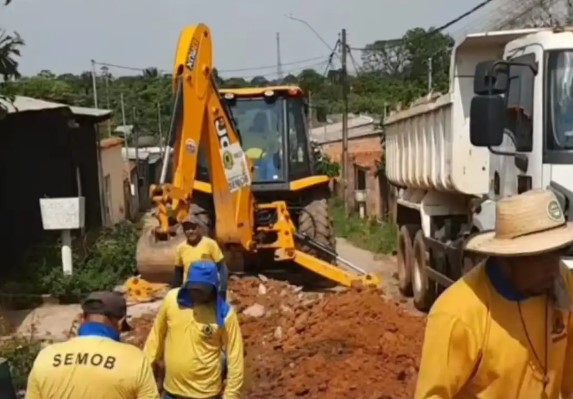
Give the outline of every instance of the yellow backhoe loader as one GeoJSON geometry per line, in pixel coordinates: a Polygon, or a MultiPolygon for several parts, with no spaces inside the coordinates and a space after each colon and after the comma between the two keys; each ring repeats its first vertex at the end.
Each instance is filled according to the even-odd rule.
{"type": "Polygon", "coordinates": [[[138,243],[136,258],[139,272],[145,280],[168,283],[173,272],[176,246],[185,240],[179,223],[192,212],[201,219],[204,232],[217,240],[225,253],[226,263],[231,271],[271,268],[278,264],[290,265],[295,269],[314,273],[332,282],[348,286],[356,283],[377,286],[380,282],[377,276],[368,273],[336,254],[332,223],[328,214],[329,177],[314,174],[305,114],[306,107],[303,93],[298,87],[286,86],[224,90],[218,91],[213,74],[213,53],[211,31],[203,23],[183,29],[180,35],[173,73],[174,107],[168,143],[174,152],[165,151],[160,182],[149,189],[155,207],[152,222],[147,224],[138,243]]]}

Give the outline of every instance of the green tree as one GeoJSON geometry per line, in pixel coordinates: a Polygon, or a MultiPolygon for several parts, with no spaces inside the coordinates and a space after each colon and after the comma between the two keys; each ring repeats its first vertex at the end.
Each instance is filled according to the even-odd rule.
{"type": "Polygon", "coordinates": [[[250,85],[252,86],[259,87],[265,86],[269,84],[269,81],[263,76],[256,76],[250,81],[250,85]]]}
{"type": "MultiPolygon", "coordinates": [[[[12,35],[0,27],[0,75],[4,83],[5,82],[14,78],[19,78],[20,76],[18,69],[19,64],[16,58],[20,56],[20,48],[25,44],[22,38],[15,31],[12,35]]],[[[4,115],[6,111],[4,103],[0,101],[0,118],[4,115]]],[[[6,100],[8,98],[0,92],[0,100],[6,100]]],[[[4,0],[4,5],[6,6],[10,4],[11,0],[4,0]]]]}

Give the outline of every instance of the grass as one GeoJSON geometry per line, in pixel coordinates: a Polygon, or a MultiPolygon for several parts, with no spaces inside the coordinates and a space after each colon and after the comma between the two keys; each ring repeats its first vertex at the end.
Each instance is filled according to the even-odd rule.
{"type": "Polygon", "coordinates": [[[384,254],[391,254],[395,252],[397,247],[397,228],[393,223],[379,222],[375,220],[360,219],[357,214],[345,215],[344,204],[341,200],[332,200],[330,207],[332,216],[337,237],[342,237],[358,247],[375,253],[384,254]]]}

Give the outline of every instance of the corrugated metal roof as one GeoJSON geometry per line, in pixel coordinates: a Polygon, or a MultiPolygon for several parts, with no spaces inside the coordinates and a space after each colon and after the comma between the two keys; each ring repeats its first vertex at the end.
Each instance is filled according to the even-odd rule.
{"type": "Polygon", "coordinates": [[[82,116],[95,117],[100,117],[111,116],[112,112],[111,110],[104,109],[100,109],[84,107],[71,106],[69,107],[74,115],[82,116]]]}
{"type": "Polygon", "coordinates": [[[60,103],[47,101],[24,96],[15,96],[12,102],[11,101],[0,99],[0,105],[4,106],[7,110],[8,114],[12,114],[22,112],[30,112],[46,110],[50,109],[69,108],[72,114],[79,116],[98,117],[104,117],[112,114],[111,110],[81,107],[72,106],[60,103]]]}

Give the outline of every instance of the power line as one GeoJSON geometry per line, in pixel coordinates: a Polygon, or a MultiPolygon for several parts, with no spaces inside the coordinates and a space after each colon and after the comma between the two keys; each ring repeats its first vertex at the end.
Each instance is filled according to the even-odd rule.
{"type": "MultiPolygon", "coordinates": [[[[484,0],[474,7],[453,19],[442,25],[427,32],[427,35],[432,35],[440,32],[459,22],[464,19],[473,14],[494,0],[484,0]]],[[[390,49],[402,45],[403,39],[393,39],[394,43],[384,49],[390,49]]],[[[365,48],[358,48],[352,47],[349,49],[360,51],[368,51],[373,49],[365,48]]]]}
{"type": "Polygon", "coordinates": [[[333,57],[337,54],[337,49],[340,44],[340,40],[337,40],[328,58],[327,64],[325,69],[323,73],[323,77],[325,77],[329,70],[332,65],[332,61],[333,57]]]}
{"type": "MultiPolygon", "coordinates": [[[[236,72],[251,71],[269,69],[276,69],[278,65],[274,64],[272,65],[265,65],[261,66],[244,68],[234,69],[223,69],[217,71],[219,72],[225,73],[230,72],[236,72]]],[[[284,66],[295,65],[310,62],[319,60],[323,60],[328,56],[324,55],[320,55],[322,56],[318,56],[306,59],[299,60],[280,64],[284,67],[284,66]]]]}
{"type": "MultiPolygon", "coordinates": [[[[121,65],[112,63],[95,61],[95,64],[99,66],[103,66],[120,69],[141,72],[143,72],[153,67],[146,68],[131,66],[121,65]]],[[[217,71],[220,73],[238,72],[249,71],[253,71],[269,69],[276,69],[276,64],[272,65],[264,65],[252,67],[233,69],[221,69],[217,71]]],[[[323,60],[328,56],[324,55],[319,56],[282,63],[282,66],[289,66],[302,64],[320,60],[323,60]]],[[[161,73],[169,73],[170,71],[162,69],[156,69],[161,73]]]]}
{"type": "MultiPolygon", "coordinates": [[[[283,70],[283,75],[287,76],[286,75],[299,73],[306,69],[313,69],[321,67],[328,63],[328,61],[324,60],[322,62],[303,65],[291,69],[283,70]]],[[[246,80],[261,76],[266,78],[270,77],[274,78],[278,78],[277,70],[266,73],[261,73],[245,75],[232,76],[226,75],[229,77],[225,77],[219,76],[224,79],[237,78],[242,78],[246,80]]]]}

